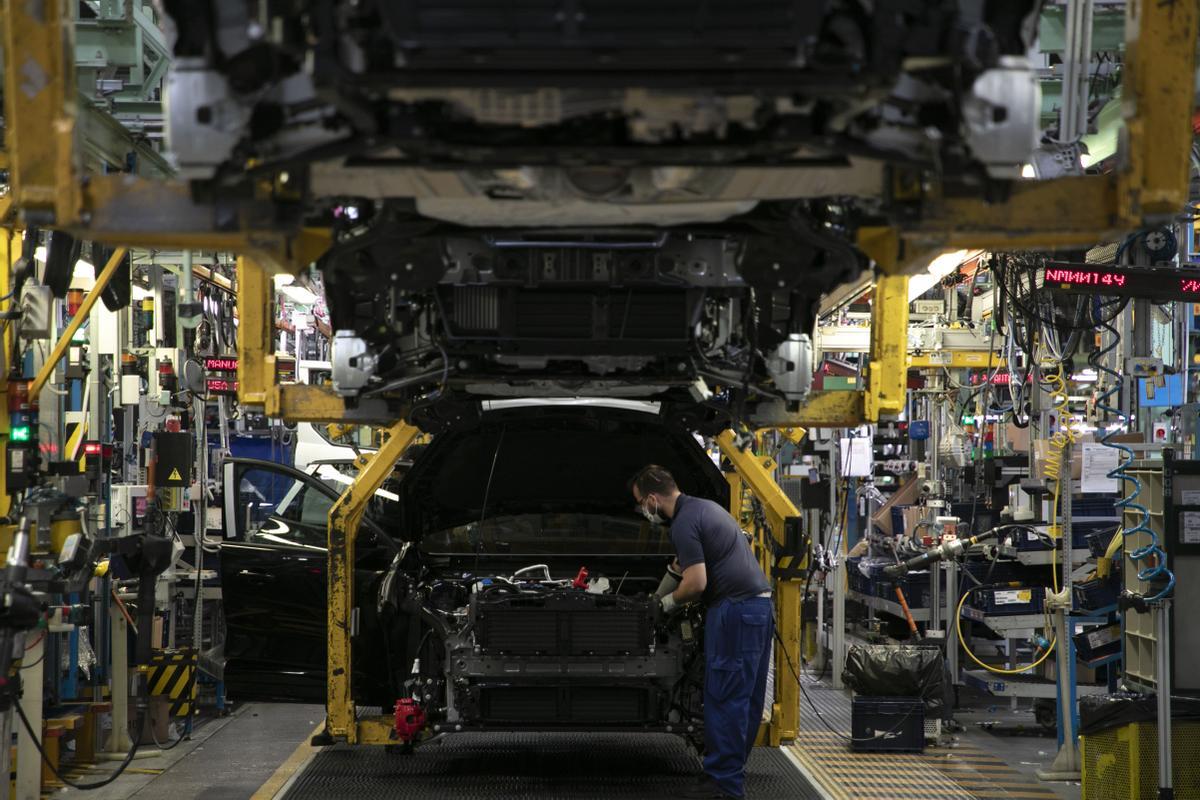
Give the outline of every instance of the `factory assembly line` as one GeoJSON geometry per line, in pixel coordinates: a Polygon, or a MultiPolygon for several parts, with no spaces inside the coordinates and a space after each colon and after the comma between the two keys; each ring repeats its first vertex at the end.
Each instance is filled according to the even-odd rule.
{"type": "Polygon", "coordinates": [[[1200,313],[1199,5],[1193,0],[707,0],[503,0],[58,0],[4,3],[0,239],[0,449],[5,453],[0,504],[0,722],[16,800],[75,790],[101,797],[425,797],[1200,798],[1200,638],[1186,622],[1200,603],[1200,313]]]}

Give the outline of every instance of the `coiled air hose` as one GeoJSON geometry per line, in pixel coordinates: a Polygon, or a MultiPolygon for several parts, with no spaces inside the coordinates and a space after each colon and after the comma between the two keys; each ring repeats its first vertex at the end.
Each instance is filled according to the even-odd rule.
{"type": "MultiPolygon", "coordinates": [[[[1140,480],[1126,472],[1135,455],[1132,449],[1110,439],[1117,433],[1118,427],[1106,425],[1099,443],[1117,450],[1125,456],[1114,470],[1108,473],[1107,477],[1120,479],[1127,484],[1132,484],[1132,491],[1117,501],[1116,506],[1122,510],[1129,509],[1140,515],[1137,524],[1122,531],[1126,541],[1139,534],[1145,534],[1148,540],[1146,544],[1129,551],[1129,556],[1134,565],[1142,565],[1137,574],[1138,580],[1146,582],[1165,577],[1167,583],[1157,594],[1146,598],[1147,603],[1162,600],[1172,593],[1175,583],[1175,576],[1167,566],[1167,555],[1160,545],[1157,534],[1149,525],[1150,511],[1137,501],[1142,487],[1140,480]]],[[[1100,318],[1093,306],[1093,320],[1112,337],[1107,346],[1094,351],[1089,357],[1088,362],[1097,372],[1112,377],[1111,387],[1098,395],[1095,406],[1099,409],[1123,422],[1128,418],[1120,411],[1107,403],[1119,390],[1121,377],[1120,373],[1103,364],[1100,359],[1117,349],[1121,339],[1120,333],[1108,322],[1100,318]]]]}

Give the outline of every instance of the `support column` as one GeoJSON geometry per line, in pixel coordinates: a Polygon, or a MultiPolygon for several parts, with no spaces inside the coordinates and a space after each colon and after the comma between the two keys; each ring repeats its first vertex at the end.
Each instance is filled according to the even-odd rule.
{"type": "Polygon", "coordinates": [[[418,434],[420,430],[401,421],[389,429],[386,440],[330,510],[328,534],[327,657],[327,735],[354,744],[358,739],[352,680],[352,647],[358,624],[358,610],[355,605],[354,580],[355,539],[369,501],[391,473],[395,464],[418,434]]]}

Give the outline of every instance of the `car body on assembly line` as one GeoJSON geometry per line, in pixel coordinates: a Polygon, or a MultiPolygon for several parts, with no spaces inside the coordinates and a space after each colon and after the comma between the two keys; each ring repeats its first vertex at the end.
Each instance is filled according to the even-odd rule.
{"type": "MultiPolygon", "coordinates": [[[[440,434],[415,458],[402,479],[378,493],[359,531],[355,555],[356,634],[353,654],[355,702],[390,709],[396,698],[416,698],[433,730],[614,730],[667,731],[700,737],[703,675],[702,612],[698,607],[666,618],[652,595],[673,553],[667,530],[637,516],[626,483],[639,466],[655,462],[671,468],[684,492],[728,504],[728,483],[695,435],[664,418],[655,404],[626,402],[559,403],[512,401],[489,404],[475,419],[440,434]]],[[[220,554],[227,622],[225,681],[230,699],[323,701],[325,672],[326,520],[338,490],[315,477],[279,465],[234,460],[226,468],[227,506],[235,516],[220,554]]]]}

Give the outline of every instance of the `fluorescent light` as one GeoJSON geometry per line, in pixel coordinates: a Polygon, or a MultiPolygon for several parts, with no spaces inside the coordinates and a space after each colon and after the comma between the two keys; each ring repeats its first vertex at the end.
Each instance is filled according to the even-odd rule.
{"type": "Polygon", "coordinates": [[[908,295],[910,302],[920,296],[939,283],[941,279],[958,269],[971,253],[967,250],[956,250],[943,252],[931,260],[925,272],[916,274],[910,277],[908,295]]]}
{"type": "Polygon", "coordinates": [[[962,250],[952,251],[943,253],[932,260],[928,267],[928,272],[933,275],[939,278],[945,277],[958,269],[970,253],[964,249],[962,250]]]}
{"type": "Polygon", "coordinates": [[[95,268],[93,264],[83,259],[78,259],[74,267],[73,277],[95,280],[95,268]]]}
{"type": "Polygon", "coordinates": [[[312,305],[318,300],[317,296],[309,290],[301,286],[286,285],[280,288],[281,293],[291,298],[294,302],[305,305],[312,305]]]}

